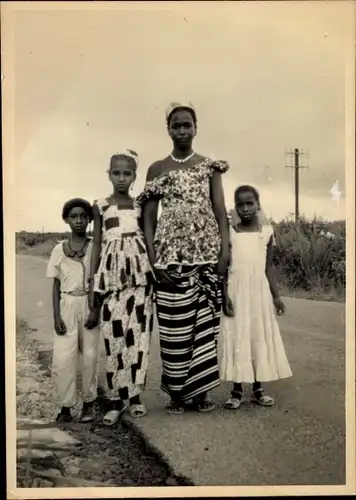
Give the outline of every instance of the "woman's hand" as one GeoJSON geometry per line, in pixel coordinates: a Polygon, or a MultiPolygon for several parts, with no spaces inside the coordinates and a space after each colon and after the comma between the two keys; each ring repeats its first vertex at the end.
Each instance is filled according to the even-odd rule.
{"type": "Polygon", "coordinates": [[[148,255],[149,261],[155,277],[156,281],[160,283],[163,283],[170,286],[175,286],[175,283],[166,271],[162,269],[155,269],[154,265],[156,261],[156,255],[155,250],[153,246],[149,246],[151,247],[148,247],[148,255]]]}
{"type": "Polygon", "coordinates": [[[159,269],[155,269],[154,272],[155,277],[157,281],[157,282],[166,284],[166,285],[175,287],[175,283],[174,281],[165,270],[159,269]]]}
{"type": "Polygon", "coordinates": [[[274,306],[276,310],[277,315],[284,315],[285,313],[285,306],[282,300],[278,297],[273,299],[274,306]]]}
{"type": "Polygon", "coordinates": [[[65,335],[67,332],[66,326],[64,322],[61,317],[59,317],[54,319],[54,326],[55,330],[58,335],[65,335]]]}
{"type": "Polygon", "coordinates": [[[221,276],[225,277],[229,262],[229,249],[223,249],[220,255],[217,266],[217,273],[220,277],[221,276]]]}
{"type": "Polygon", "coordinates": [[[234,317],[234,309],[232,301],[229,297],[225,297],[223,303],[223,307],[222,307],[224,315],[231,318],[232,317],[234,317]]]}

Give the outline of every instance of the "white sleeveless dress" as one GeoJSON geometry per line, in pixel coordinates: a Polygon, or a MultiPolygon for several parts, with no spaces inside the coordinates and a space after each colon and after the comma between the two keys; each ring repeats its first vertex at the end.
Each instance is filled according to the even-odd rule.
{"type": "Polygon", "coordinates": [[[290,377],[292,373],[287,359],[275,313],[273,301],[265,271],[267,252],[267,246],[273,234],[273,229],[268,226],[263,226],[260,232],[237,232],[231,229],[232,257],[232,262],[229,275],[229,295],[233,303],[235,316],[231,318],[222,316],[222,334],[223,354],[220,373],[221,379],[238,383],[252,383],[256,380],[260,382],[265,382],[290,377]]]}

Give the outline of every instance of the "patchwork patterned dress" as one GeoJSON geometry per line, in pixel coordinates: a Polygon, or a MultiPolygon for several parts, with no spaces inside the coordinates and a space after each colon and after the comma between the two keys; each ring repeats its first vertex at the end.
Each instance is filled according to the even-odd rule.
{"type": "Polygon", "coordinates": [[[140,210],[135,204],[133,209],[121,209],[104,199],[95,202],[102,218],[102,237],[103,241],[100,264],[94,280],[94,290],[103,296],[103,306],[101,310],[101,328],[105,344],[106,358],[106,386],[107,397],[112,400],[126,400],[139,394],[144,387],[148,367],[150,340],[153,324],[153,276],[149,263],[142,233],[139,226],[140,210]]]}
{"type": "Polygon", "coordinates": [[[191,167],[169,171],[148,182],[143,193],[138,197],[137,202],[144,205],[149,199],[161,199],[162,212],[158,221],[154,242],[156,254],[155,268],[166,270],[174,281],[176,286],[172,287],[159,282],[155,286],[157,315],[159,327],[162,367],[161,389],[175,399],[185,401],[209,391],[219,385],[219,372],[217,352],[217,340],[220,329],[221,303],[221,283],[217,274],[217,264],[221,248],[221,239],[217,222],[212,207],[210,196],[210,181],[215,171],[223,173],[229,169],[226,162],[206,159],[191,167]]]}

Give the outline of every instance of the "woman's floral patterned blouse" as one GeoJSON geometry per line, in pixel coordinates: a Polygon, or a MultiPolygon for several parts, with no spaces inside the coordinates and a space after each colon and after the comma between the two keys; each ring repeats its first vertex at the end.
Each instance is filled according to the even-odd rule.
{"type": "Polygon", "coordinates": [[[224,174],[229,167],[226,161],[215,161],[206,159],[192,167],[173,170],[158,176],[151,181],[147,182],[144,190],[137,199],[137,204],[144,205],[149,199],[160,199],[162,208],[162,212],[158,220],[154,241],[154,245],[156,253],[156,260],[155,267],[163,269],[169,266],[196,265],[212,264],[217,263],[221,247],[221,239],[216,219],[214,214],[210,196],[210,180],[215,170],[224,174]]]}

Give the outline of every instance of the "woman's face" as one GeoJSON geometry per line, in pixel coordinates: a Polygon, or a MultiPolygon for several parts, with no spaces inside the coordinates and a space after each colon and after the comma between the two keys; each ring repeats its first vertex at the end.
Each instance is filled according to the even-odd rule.
{"type": "Polygon", "coordinates": [[[175,146],[179,148],[186,148],[191,146],[193,140],[196,134],[196,127],[192,116],[190,112],[186,110],[178,110],[172,113],[168,127],[168,131],[171,138],[175,146]]]}

